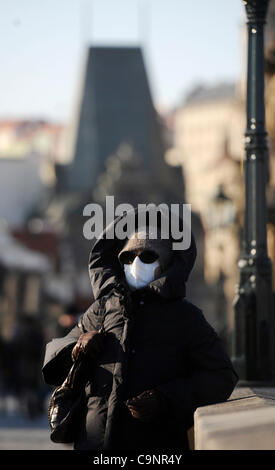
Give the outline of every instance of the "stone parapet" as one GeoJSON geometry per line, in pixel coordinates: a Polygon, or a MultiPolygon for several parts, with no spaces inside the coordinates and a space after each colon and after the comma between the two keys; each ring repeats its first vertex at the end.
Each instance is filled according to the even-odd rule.
{"type": "Polygon", "coordinates": [[[226,402],[208,406],[201,407],[196,410],[194,417],[194,428],[195,450],[275,450],[275,387],[237,387],[226,402]]]}

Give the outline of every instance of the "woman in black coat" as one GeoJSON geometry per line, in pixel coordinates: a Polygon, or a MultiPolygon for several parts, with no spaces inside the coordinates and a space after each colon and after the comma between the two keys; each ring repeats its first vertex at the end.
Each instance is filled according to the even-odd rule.
{"type": "MultiPolygon", "coordinates": [[[[171,240],[150,240],[147,233],[145,240],[138,240],[137,233],[127,242],[106,236],[109,226],[95,244],[92,250],[89,263],[90,277],[95,300],[91,306],[82,316],[77,326],[65,337],[52,340],[47,346],[43,370],[45,381],[52,385],[60,385],[79,352],[84,352],[87,365],[86,375],[85,400],[79,425],[75,430],[74,449],[97,450],[111,449],[124,450],[171,451],[188,449],[187,431],[193,424],[193,414],[197,407],[227,400],[236,385],[237,376],[217,334],[205,319],[201,310],[186,299],[185,285],[196,259],[196,248],[193,234],[189,249],[181,251],[171,249],[171,240]]],[[[114,222],[122,221],[121,215],[114,222]]]]}

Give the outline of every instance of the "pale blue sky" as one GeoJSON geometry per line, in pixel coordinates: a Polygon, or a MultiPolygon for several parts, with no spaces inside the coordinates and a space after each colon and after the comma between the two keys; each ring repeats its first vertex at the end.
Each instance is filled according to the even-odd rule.
{"type": "Polygon", "coordinates": [[[241,28],[244,21],[244,8],[241,0],[42,0],[0,0],[0,31],[1,35],[0,48],[1,65],[0,82],[0,119],[9,117],[50,119],[60,121],[71,119],[84,52],[87,45],[108,45],[143,44],[147,71],[154,101],[157,106],[173,107],[179,103],[190,88],[195,84],[202,81],[213,82],[221,80],[237,80],[241,71],[241,28]]]}

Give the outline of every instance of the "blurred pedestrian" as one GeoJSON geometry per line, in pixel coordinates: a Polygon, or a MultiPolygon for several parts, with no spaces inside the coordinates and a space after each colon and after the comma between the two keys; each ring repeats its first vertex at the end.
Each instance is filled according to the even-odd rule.
{"type": "Polygon", "coordinates": [[[42,398],[40,394],[41,388],[41,367],[43,359],[43,352],[45,345],[43,332],[38,320],[33,316],[23,314],[17,325],[11,345],[13,350],[14,360],[14,379],[16,382],[16,389],[23,412],[30,418],[34,418],[40,415],[43,411],[43,405],[42,398]]]}
{"type": "Polygon", "coordinates": [[[72,303],[67,306],[64,313],[61,314],[58,319],[57,332],[57,336],[64,336],[71,331],[72,328],[77,324],[80,314],[78,306],[74,303],[72,303]]]}

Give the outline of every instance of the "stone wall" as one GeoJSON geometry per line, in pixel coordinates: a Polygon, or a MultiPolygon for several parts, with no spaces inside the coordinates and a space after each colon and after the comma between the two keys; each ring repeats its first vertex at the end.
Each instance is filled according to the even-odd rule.
{"type": "Polygon", "coordinates": [[[257,388],[237,387],[229,398],[227,402],[198,408],[195,413],[194,418],[194,438],[195,442],[194,446],[195,450],[275,450],[275,387],[263,387],[257,388]]]}

